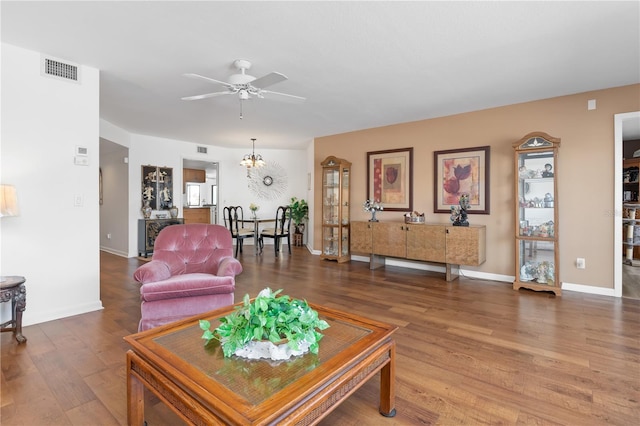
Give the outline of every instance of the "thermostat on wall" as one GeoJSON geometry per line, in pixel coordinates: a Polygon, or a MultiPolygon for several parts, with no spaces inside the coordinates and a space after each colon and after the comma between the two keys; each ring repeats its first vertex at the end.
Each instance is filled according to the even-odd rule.
{"type": "Polygon", "coordinates": [[[76,146],[76,155],[79,156],[88,156],[88,148],[80,146],[76,146]]]}

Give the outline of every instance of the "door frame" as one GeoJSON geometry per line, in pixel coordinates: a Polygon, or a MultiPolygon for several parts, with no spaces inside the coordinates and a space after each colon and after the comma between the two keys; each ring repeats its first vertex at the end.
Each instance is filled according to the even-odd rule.
{"type": "Polygon", "coordinates": [[[614,205],[612,210],[614,219],[614,297],[622,297],[622,254],[623,256],[622,241],[623,226],[622,219],[622,192],[619,185],[622,181],[623,157],[623,131],[625,123],[634,120],[640,120],[640,110],[633,112],[614,114],[614,192],[614,205]]]}

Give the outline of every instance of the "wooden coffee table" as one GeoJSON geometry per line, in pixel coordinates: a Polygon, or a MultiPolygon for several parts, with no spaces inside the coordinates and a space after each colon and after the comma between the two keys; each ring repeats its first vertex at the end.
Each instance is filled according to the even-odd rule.
{"type": "Polygon", "coordinates": [[[248,360],[236,357],[224,358],[219,343],[215,340],[205,346],[198,320],[207,318],[214,329],[219,325],[219,318],[229,314],[234,308],[228,307],[123,338],[133,347],[127,353],[128,424],[133,425],[144,425],[144,389],[150,390],[188,424],[234,424],[241,425],[296,424],[308,425],[317,423],[379,371],[381,375],[379,413],[389,418],[395,415],[395,341],[390,338],[397,327],[355,315],[311,304],[331,326],[323,332],[319,353],[315,355],[310,353],[286,361],[248,360]]]}

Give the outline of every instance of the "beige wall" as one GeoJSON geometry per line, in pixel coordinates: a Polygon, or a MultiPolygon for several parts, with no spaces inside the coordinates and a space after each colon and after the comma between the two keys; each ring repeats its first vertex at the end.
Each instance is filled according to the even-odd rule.
{"type": "MultiPolygon", "coordinates": [[[[614,114],[640,110],[640,85],[631,85],[456,115],[317,138],[315,142],[315,182],[314,216],[321,217],[321,163],[329,154],[352,161],[351,194],[351,220],[368,220],[369,216],[361,207],[366,198],[366,152],[407,147],[414,147],[414,173],[413,210],[426,213],[428,222],[449,223],[449,214],[433,214],[434,185],[433,151],[490,145],[491,149],[490,170],[490,215],[469,215],[471,224],[482,224],[487,226],[487,262],[477,268],[465,267],[487,273],[514,276],[514,156],[512,144],[529,132],[541,131],[562,139],[556,169],[558,181],[557,205],[559,210],[560,278],[562,282],[609,288],[613,288],[613,264],[614,200],[614,114]],[[576,257],[586,258],[587,269],[578,270],[574,264],[576,257]],[[586,102],[591,99],[597,100],[597,109],[588,111],[586,102]]],[[[383,212],[378,213],[378,219],[385,221],[402,221],[402,212],[383,212]]],[[[314,250],[321,250],[320,220],[314,223],[314,250]]]]}

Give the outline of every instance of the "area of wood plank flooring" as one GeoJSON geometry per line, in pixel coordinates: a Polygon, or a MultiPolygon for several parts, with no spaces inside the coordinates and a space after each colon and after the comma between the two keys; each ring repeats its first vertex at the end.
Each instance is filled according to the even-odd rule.
{"type": "MultiPolygon", "coordinates": [[[[399,425],[504,424],[623,425],[636,424],[640,416],[640,300],[564,292],[561,298],[544,292],[514,291],[509,283],[463,278],[447,283],[443,274],[390,266],[372,271],[365,262],[338,263],[321,260],[302,247],[292,247],[293,254],[276,259],[270,249],[257,257],[250,248],[240,257],[245,271],[237,278],[236,301],[246,293],[253,295],[266,286],[323,305],[353,312],[397,325],[396,418],[385,419],[378,414],[379,379],[375,376],[321,422],[325,425],[399,425]]],[[[139,286],[131,276],[141,261],[135,258],[127,259],[101,252],[101,297],[103,310],[23,328],[29,342],[19,346],[9,332],[1,334],[1,398],[0,421],[3,425],[126,425],[125,336],[136,331],[139,318],[139,286]]],[[[148,396],[145,416],[149,426],[181,424],[175,415],[155,398],[148,396]]],[[[29,284],[27,276],[27,311],[29,307],[29,284]]],[[[60,285],[53,276],[51,285],[60,285]]]]}

